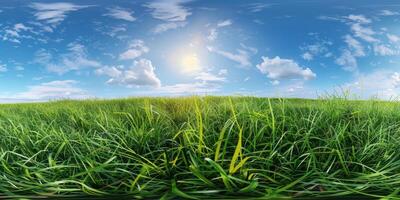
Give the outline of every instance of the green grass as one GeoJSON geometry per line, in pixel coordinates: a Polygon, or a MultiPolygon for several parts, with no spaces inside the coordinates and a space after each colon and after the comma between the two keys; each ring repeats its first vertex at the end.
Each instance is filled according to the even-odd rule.
{"type": "Polygon", "coordinates": [[[194,199],[217,198],[313,198],[366,197],[391,199],[400,198],[400,102],[350,101],[341,99],[313,100],[291,99],[273,99],[246,97],[188,97],[184,98],[143,98],[112,100],[63,101],[45,103],[0,105],[0,196],[47,197],[111,196],[118,195],[140,198],[161,198],[165,199],[180,198],[194,199]]]}

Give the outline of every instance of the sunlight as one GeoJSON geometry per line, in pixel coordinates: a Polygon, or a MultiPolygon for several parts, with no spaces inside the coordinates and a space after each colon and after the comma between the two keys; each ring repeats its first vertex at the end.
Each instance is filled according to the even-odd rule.
{"type": "Polygon", "coordinates": [[[183,42],[174,47],[169,50],[169,55],[167,55],[167,59],[169,63],[173,70],[182,76],[190,76],[194,75],[203,70],[203,68],[207,63],[202,51],[203,47],[200,42],[193,39],[189,42],[183,42]]]}
{"type": "Polygon", "coordinates": [[[191,53],[189,54],[183,55],[180,61],[180,67],[183,73],[190,74],[192,74],[196,72],[200,71],[201,67],[200,66],[200,62],[198,57],[197,54],[193,53],[191,53]]]}

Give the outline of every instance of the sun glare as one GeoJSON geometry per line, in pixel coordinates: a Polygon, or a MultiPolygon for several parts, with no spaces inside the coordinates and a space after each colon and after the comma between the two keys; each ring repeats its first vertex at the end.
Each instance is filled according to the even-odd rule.
{"type": "Polygon", "coordinates": [[[202,67],[206,64],[204,58],[201,53],[201,51],[197,46],[183,45],[176,48],[175,48],[170,51],[171,53],[169,57],[170,62],[169,62],[174,71],[181,75],[188,76],[194,75],[201,71],[202,71],[202,67]]]}
{"type": "Polygon", "coordinates": [[[198,57],[197,54],[193,53],[190,53],[192,54],[183,55],[180,61],[180,67],[182,71],[182,72],[187,73],[194,73],[199,71],[201,67],[200,66],[200,62],[198,57]]]}

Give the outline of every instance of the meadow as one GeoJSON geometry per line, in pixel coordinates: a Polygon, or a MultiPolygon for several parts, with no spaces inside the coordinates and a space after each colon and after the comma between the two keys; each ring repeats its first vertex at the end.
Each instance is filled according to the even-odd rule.
{"type": "Polygon", "coordinates": [[[0,197],[78,197],[89,196],[98,197],[175,199],[245,198],[264,199],[295,198],[303,199],[322,198],[367,198],[400,199],[400,103],[373,100],[363,101],[353,101],[337,98],[313,100],[295,99],[275,99],[248,97],[183,97],[179,98],[141,98],[106,100],[67,100],[44,103],[14,104],[0,104],[0,197]]]}

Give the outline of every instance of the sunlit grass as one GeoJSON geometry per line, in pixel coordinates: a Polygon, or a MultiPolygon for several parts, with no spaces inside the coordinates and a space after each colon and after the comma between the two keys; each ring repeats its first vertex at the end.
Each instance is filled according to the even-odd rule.
{"type": "Polygon", "coordinates": [[[273,99],[246,97],[187,97],[183,98],[143,98],[112,100],[62,101],[34,104],[0,105],[0,194],[8,196],[34,196],[131,195],[137,198],[185,198],[192,199],[248,197],[276,198],[295,197],[319,197],[358,196],[397,198],[400,186],[400,102],[352,101],[336,98],[321,100],[283,99],[273,99]]]}

